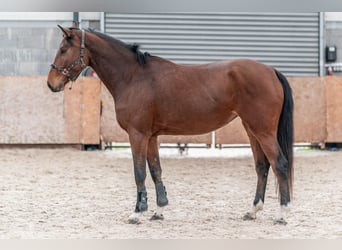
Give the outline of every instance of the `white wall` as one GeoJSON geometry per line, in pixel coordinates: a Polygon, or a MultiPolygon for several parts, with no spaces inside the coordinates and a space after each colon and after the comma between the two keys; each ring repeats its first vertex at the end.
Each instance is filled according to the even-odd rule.
{"type": "MultiPolygon", "coordinates": [[[[56,21],[61,20],[72,20],[73,18],[73,12],[0,12],[0,21],[35,21],[52,20],[56,21]]],[[[91,20],[100,20],[101,12],[80,12],[80,19],[91,20]]]]}
{"type": "Polygon", "coordinates": [[[325,20],[328,21],[342,21],[342,12],[325,12],[325,20]]]}

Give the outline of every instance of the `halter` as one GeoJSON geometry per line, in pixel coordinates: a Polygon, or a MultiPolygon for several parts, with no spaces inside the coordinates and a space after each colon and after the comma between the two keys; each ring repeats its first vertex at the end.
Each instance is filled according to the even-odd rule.
{"type": "Polygon", "coordinates": [[[82,36],[80,52],[80,56],[68,67],[61,67],[54,65],[56,64],[51,64],[51,67],[59,72],[60,72],[67,77],[68,81],[74,82],[81,73],[86,66],[86,65],[84,62],[84,58],[85,40],[85,32],[82,28],[82,36]],[[76,66],[80,64],[81,66],[81,71],[73,76],[72,77],[70,71],[76,66]]]}

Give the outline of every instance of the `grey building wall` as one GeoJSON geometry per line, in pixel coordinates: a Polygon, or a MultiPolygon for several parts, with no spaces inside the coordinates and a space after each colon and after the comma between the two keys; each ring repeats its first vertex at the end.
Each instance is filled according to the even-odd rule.
{"type": "Polygon", "coordinates": [[[320,72],[320,13],[290,13],[250,12],[244,13],[240,12],[204,13],[126,13],[122,14],[105,12],[103,29],[106,33],[127,42],[141,44],[141,49],[173,61],[177,63],[190,64],[206,63],[219,60],[230,60],[238,58],[250,58],[272,66],[283,72],[286,76],[318,76],[320,72]]]}
{"type": "Polygon", "coordinates": [[[337,65],[340,64],[340,66],[334,67],[334,71],[333,73],[338,75],[342,75],[342,21],[330,21],[325,23],[325,46],[336,46],[337,48],[337,59],[335,63],[332,63],[337,65]]]}
{"type": "MultiPolygon", "coordinates": [[[[72,20],[66,20],[64,21],[53,21],[49,22],[45,21],[30,21],[26,22],[20,21],[16,22],[14,21],[8,22],[4,21],[0,21],[0,75],[10,76],[11,75],[46,75],[50,69],[50,65],[53,61],[57,50],[62,37],[60,30],[56,27],[58,23],[66,26],[70,26],[72,20]]],[[[90,21],[84,20],[84,26],[82,21],[82,27],[100,28],[100,21],[90,21]]]]}
{"type": "Polygon", "coordinates": [[[335,45],[337,48],[337,60],[338,62],[342,62],[342,21],[341,23],[337,23],[331,24],[333,23],[327,23],[326,28],[326,45],[330,46],[335,45]]]}

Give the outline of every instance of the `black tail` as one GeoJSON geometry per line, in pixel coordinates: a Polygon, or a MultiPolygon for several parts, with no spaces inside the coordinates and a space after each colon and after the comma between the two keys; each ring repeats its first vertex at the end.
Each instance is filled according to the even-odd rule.
{"type": "Polygon", "coordinates": [[[288,162],[288,167],[287,171],[288,175],[288,183],[290,191],[292,197],[293,181],[293,139],[294,135],[293,120],[293,106],[294,106],[293,102],[292,91],[290,86],[286,78],[283,74],[276,70],[274,70],[283,88],[284,94],[284,99],[283,106],[278,126],[278,131],[277,136],[280,147],[285,157],[288,162]]]}

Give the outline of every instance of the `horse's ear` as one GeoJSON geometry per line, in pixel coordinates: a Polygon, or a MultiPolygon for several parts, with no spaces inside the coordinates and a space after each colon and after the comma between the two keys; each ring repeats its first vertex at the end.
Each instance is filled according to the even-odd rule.
{"type": "Polygon", "coordinates": [[[71,33],[70,29],[66,28],[61,27],[63,26],[57,25],[62,31],[64,34],[65,38],[71,38],[71,33]]]}

